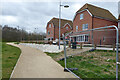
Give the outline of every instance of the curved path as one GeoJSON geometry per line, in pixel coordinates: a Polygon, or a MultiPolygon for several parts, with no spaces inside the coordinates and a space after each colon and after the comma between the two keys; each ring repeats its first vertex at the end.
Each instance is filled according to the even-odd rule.
{"type": "Polygon", "coordinates": [[[10,45],[12,45],[20,48],[22,52],[14,69],[11,75],[11,78],[75,78],[73,74],[72,76],[72,74],[68,72],[64,72],[63,69],[64,69],[61,65],[56,62],[50,57],[46,55],[46,54],[41,51],[34,48],[33,48],[26,46],[22,45],[18,45],[11,43],[7,43],[10,45]]]}

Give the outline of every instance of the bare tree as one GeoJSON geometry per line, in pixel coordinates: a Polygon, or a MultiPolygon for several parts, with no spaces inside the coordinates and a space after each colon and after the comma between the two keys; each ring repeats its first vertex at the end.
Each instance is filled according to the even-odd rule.
{"type": "Polygon", "coordinates": [[[34,33],[29,33],[23,29],[20,29],[20,27],[18,25],[17,28],[13,28],[8,26],[9,25],[4,25],[3,29],[1,26],[2,30],[1,28],[2,32],[2,35],[3,41],[23,41],[36,40],[43,40],[45,37],[46,36],[45,33],[37,33],[37,35],[34,31],[34,33]],[[36,39],[36,37],[37,37],[37,38],[36,39]]]}

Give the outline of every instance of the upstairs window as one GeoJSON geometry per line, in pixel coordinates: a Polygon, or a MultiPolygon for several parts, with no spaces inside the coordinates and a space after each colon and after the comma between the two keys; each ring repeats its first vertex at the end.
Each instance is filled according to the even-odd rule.
{"type": "Polygon", "coordinates": [[[66,27],[66,30],[68,30],[68,27],[66,27]]]}
{"type": "Polygon", "coordinates": [[[81,21],[84,17],[84,14],[80,14],[80,19],[81,21]]]}
{"type": "Polygon", "coordinates": [[[82,26],[82,30],[87,30],[88,28],[88,24],[83,24],[82,26]]]}
{"type": "Polygon", "coordinates": [[[78,30],[78,26],[76,26],[76,33],[78,30]]]}
{"type": "Polygon", "coordinates": [[[51,28],[51,24],[49,24],[49,28],[51,28]]]}

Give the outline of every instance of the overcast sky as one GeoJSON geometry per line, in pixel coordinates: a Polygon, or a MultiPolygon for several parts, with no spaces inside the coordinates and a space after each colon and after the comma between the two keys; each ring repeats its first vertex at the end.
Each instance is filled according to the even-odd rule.
{"type": "MultiPolygon", "coordinates": [[[[6,24],[12,27],[15,27],[20,26],[20,28],[22,28],[28,31],[29,32],[34,32],[36,27],[37,28],[38,28],[37,32],[46,32],[46,26],[48,21],[54,17],[57,17],[58,19],[59,13],[58,15],[59,11],[59,2],[51,1],[48,2],[44,1],[46,2],[36,1],[38,2],[32,1],[17,1],[19,2],[14,1],[10,2],[9,0],[9,2],[5,0],[4,3],[2,0],[0,8],[2,8],[2,11],[0,15],[0,21],[2,21],[1,24],[4,25],[6,24]]],[[[73,20],[73,18],[75,14],[76,11],[81,8],[84,4],[89,3],[97,6],[100,7],[107,9],[117,18],[118,18],[118,1],[114,2],[110,1],[112,2],[95,2],[95,0],[91,2],[83,2],[85,1],[79,2],[81,1],[76,2],[72,1],[73,2],[66,2],[68,1],[64,2],[63,0],[62,4],[64,5],[66,4],[70,6],[69,8],[62,8],[62,15],[61,17],[65,19],[73,20]]]]}

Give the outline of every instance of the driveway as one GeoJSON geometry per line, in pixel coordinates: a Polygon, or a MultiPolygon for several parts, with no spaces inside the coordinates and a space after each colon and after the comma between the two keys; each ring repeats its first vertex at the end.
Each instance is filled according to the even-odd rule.
{"type": "Polygon", "coordinates": [[[11,43],[8,44],[11,45],[16,46],[20,48],[22,52],[18,61],[11,75],[11,78],[74,78],[76,77],[72,74],[68,72],[65,72],[63,71],[64,69],[61,65],[56,62],[50,57],[46,55],[46,54],[39,50],[34,48],[22,45],[18,45],[11,43]]]}

